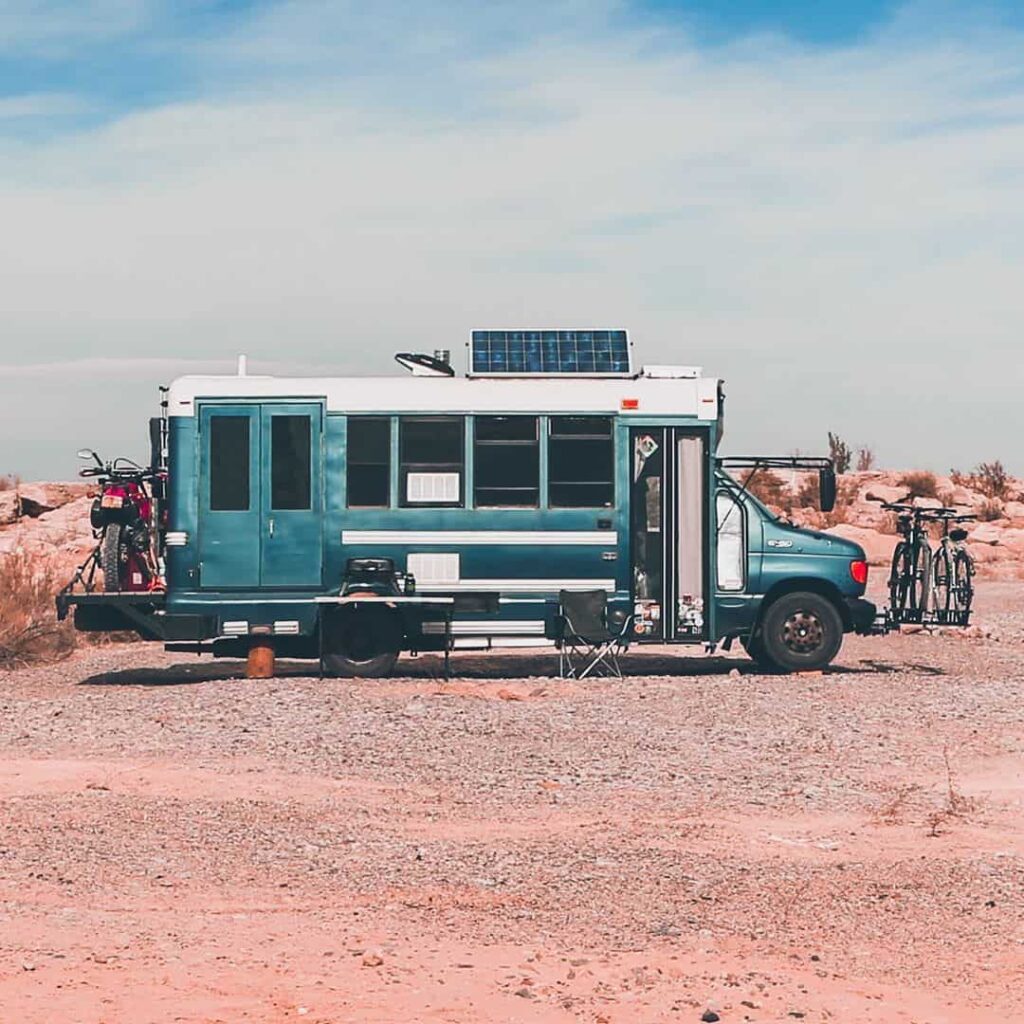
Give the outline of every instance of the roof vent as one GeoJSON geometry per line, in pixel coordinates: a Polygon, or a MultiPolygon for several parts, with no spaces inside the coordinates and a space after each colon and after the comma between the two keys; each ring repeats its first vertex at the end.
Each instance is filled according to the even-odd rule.
{"type": "Polygon", "coordinates": [[[642,376],[652,379],[696,379],[701,377],[702,367],[674,365],[644,365],[642,369],[642,376]]]}

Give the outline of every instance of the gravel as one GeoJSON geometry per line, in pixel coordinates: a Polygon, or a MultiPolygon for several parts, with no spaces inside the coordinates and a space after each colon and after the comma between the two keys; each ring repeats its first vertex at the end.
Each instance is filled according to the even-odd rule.
{"type": "Polygon", "coordinates": [[[456,656],[453,681],[441,680],[435,656],[403,660],[402,677],[384,681],[318,680],[300,663],[284,663],[274,681],[240,680],[238,664],[185,658],[142,643],[83,648],[65,663],[0,674],[0,1005],[17,1020],[282,1020],[300,1011],[307,1020],[698,1020],[705,1010],[730,1020],[969,1020],[985,1009],[1024,1015],[1015,979],[1024,961],[1024,849],[1019,831],[1024,743],[1024,584],[988,583],[979,595],[980,636],[917,635],[848,639],[835,669],[819,675],[764,677],[738,653],[701,660],[658,648],[629,653],[625,681],[553,680],[554,658],[546,654],[456,656]]]}

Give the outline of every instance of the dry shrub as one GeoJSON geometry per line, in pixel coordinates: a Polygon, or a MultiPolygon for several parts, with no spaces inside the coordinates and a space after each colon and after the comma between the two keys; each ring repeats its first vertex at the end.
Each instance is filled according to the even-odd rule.
{"type": "Polygon", "coordinates": [[[922,787],[915,783],[889,785],[886,798],[874,815],[876,821],[881,824],[892,825],[900,823],[906,815],[914,798],[921,792],[922,787]]]}
{"type": "Polygon", "coordinates": [[[20,483],[20,479],[18,476],[11,474],[0,475],[0,491],[8,491],[17,489],[20,483]]]}
{"type": "Polygon", "coordinates": [[[909,497],[936,498],[938,489],[937,479],[934,473],[927,471],[916,471],[903,474],[899,480],[900,485],[908,489],[909,497]]]}
{"type": "Polygon", "coordinates": [[[853,450],[839,435],[828,431],[829,456],[838,475],[848,472],[851,467],[853,458],[853,450]]]}
{"type": "Polygon", "coordinates": [[[1009,475],[999,459],[989,463],[980,463],[972,474],[976,481],[976,488],[989,499],[1003,499],[1008,497],[1010,479],[1009,475]]]}
{"type": "Polygon", "coordinates": [[[977,509],[975,513],[980,521],[987,522],[992,522],[1003,518],[1004,512],[1002,503],[998,500],[991,498],[987,498],[977,509]]]}
{"type": "Polygon", "coordinates": [[[982,462],[970,473],[964,473],[955,469],[951,471],[951,478],[954,483],[965,488],[977,491],[991,499],[1006,499],[1010,497],[1010,490],[1011,478],[1000,460],[996,460],[992,462],[982,462]]]}
{"type": "Polygon", "coordinates": [[[873,448],[867,445],[862,445],[857,448],[856,465],[857,472],[867,472],[872,470],[875,466],[876,460],[876,456],[873,448]]]}
{"type": "MultiPolygon", "coordinates": [[[[839,477],[837,483],[835,507],[832,512],[824,513],[825,525],[829,527],[849,522],[851,507],[858,497],[859,487],[856,480],[839,477]]],[[[817,473],[804,477],[797,491],[796,506],[804,508],[809,507],[820,508],[820,485],[817,473]]]]}
{"type": "Polygon", "coordinates": [[[776,474],[769,470],[762,469],[749,471],[741,482],[747,486],[747,490],[769,507],[778,510],[789,511],[793,504],[793,496],[787,484],[776,474]]]}
{"type": "Polygon", "coordinates": [[[53,599],[64,581],[55,566],[43,560],[32,558],[23,551],[0,555],[0,667],[11,667],[56,660],[67,656],[75,647],[75,636],[71,622],[58,623],[53,599]]]}
{"type": "Polygon", "coordinates": [[[879,533],[886,535],[896,535],[898,532],[898,517],[895,513],[887,512],[881,520],[877,528],[879,533]]]}
{"type": "Polygon", "coordinates": [[[940,835],[942,826],[953,820],[964,820],[977,808],[977,800],[967,796],[960,791],[952,765],[948,746],[943,746],[943,759],[946,777],[946,791],[942,805],[931,812],[926,819],[929,829],[929,835],[934,837],[940,835]]]}

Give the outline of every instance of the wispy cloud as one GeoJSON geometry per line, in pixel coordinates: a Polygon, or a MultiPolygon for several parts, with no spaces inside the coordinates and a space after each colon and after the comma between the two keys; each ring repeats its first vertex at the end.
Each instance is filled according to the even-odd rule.
{"type": "MultiPolygon", "coordinates": [[[[103,358],[227,364],[239,350],[273,363],[299,362],[350,371],[385,370],[397,348],[459,347],[472,324],[625,323],[648,361],[698,362],[730,379],[732,440],[743,447],[812,447],[826,427],[875,442],[890,461],[966,462],[992,454],[989,433],[1012,433],[1022,372],[1014,356],[1023,309],[1019,286],[1024,256],[1024,36],[982,23],[918,32],[913,11],[852,46],[807,48],[779,34],[704,46],[677,26],[649,22],[623,4],[267,4],[222,32],[189,38],[177,55],[192,84],[174,99],[85,127],[0,147],[0,217],[13,244],[0,251],[6,299],[0,318],[0,354],[9,364],[103,358]],[[945,415],[968,381],[985,389],[988,424],[967,429],[945,415]]],[[[0,402],[13,378],[0,366],[0,402]]]]}
{"type": "Polygon", "coordinates": [[[69,54],[88,44],[122,37],[144,27],[156,13],[160,5],[153,0],[6,0],[0,10],[0,52],[16,53],[20,56],[39,56],[50,58],[69,54]]]}

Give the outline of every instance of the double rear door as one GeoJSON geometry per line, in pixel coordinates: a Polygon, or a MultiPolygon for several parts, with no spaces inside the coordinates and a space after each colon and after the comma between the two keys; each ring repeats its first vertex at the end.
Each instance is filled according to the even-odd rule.
{"type": "Polygon", "coordinates": [[[205,589],[314,588],[321,586],[323,569],[323,408],[320,403],[285,403],[203,404],[199,411],[198,541],[200,557],[200,586],[205,589]]]}

